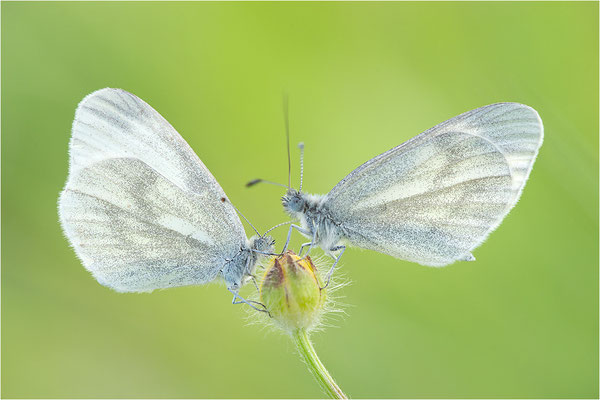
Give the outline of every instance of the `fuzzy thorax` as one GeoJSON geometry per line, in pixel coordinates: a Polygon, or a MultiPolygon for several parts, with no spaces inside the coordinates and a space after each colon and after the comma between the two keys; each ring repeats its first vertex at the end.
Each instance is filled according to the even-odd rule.
{"type": "Polygon", "coordinates": [[[282,198],[282,202],[284,209],[291,217],[300,222],[301,227],[305,230],[302,234],[313,241],[313,245],[321,247],[325,252],[329,253],[329,250],[338,244],[343,235],[343,231],[339,224],[334,221],[327,210],[324,206],[325,195],[315,195],[299,192],[290,188],[282,198]]]}
{"type": "Polygon", "coordinates": [[[237,255],[227,262],[222,270],[222,274],[228,289],[237,292],[241,287],[247,278],[251,276],[259,261],[274,251],[274,241],[272,237],[268,235],[262,236],[255,235],[246,241],[245,247],[241,248],[237,255]]]}

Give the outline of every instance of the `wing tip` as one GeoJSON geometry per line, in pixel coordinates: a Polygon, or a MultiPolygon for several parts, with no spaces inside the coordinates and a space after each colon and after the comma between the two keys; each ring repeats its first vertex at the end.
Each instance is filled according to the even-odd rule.
{"type": "Polygon", "coordinates": [[[543,122],[537,110],[530,106],[522,103],[514,102],[498,102],[473,110],[474,111],[481,109],[494,108],[500,107],[511,106],[515,109],[522,109],[528,111],[536,121],[539,126],[540,130],[540,146],[544,135],[544,129],[543,122]]]}
{"type": "Polygon", "coordinates": [[[75,114],[77,114],[81,108],[94,99],[103,96],[121,95],[124,94],[134,96],[134,95],[126,90],[119,88],[106,87],[104,88],[98,89],[86,95],[77,105],[75,114]]]}

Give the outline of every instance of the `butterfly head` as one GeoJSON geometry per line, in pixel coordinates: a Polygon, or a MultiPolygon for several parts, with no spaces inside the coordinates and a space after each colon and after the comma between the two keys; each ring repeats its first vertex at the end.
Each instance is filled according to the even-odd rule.
{"type": "Polygon", "coordinates": [[[302,193],[293,189],[289,189],[286,193],[282,198],[282,204],[285,210],[288,214],[293,215],[298,213],[302,213],[306,207],[306,200],[302,193]]]}
{"type": "Polygon", "coordinates": [[[269,235],[257,236],[256,235],[249,239],[249,248],[257,252],[272,253],[274,250],[274,246],[275,242],[273,238],[269,235]]]}

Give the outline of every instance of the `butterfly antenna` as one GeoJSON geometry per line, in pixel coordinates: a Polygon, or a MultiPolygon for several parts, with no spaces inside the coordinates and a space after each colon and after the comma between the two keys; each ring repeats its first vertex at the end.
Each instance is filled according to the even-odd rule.
{"type": "Polygon", "coordinates": [[[260,234],[250,221],[233,205],[229,200],[224,197],[222,197],[221,200],[222,203],[228,202],[235,210],[238,214],[242,216],[242,217],[252,228],[256,233],[257,235],[261,236],[260,234]]]}
{"type": "Polygon", "coordinates": [[[270,181],[262,179],[254,179],[254,180],[247,182],[245,186],[248,187],[254,186],[255,185],[259,183],[266,183],[274,185],[283,187],[288,188],[288,186],[275,182],[270,181]]]}
{"type": "MultiPolygon", "coordinates": [[[[291,162],[290,145],[289,122],[288,99],[288,95],[285,91],[283,94],[283,108],[285,128],[287,149],[288,165],[288,185],[286,186],[282,184],[262,179],[255,179],[246,183],[246,187],[251,187],[259,183],[266,183],[291,189],[291,162]]],[[[302,182],[302,176],[301,179],[302,182]]]]}
{"type": "Polygon", "coordinates": [[[283,108],[285,127],[287,147],[288,165],[288,188],[292,189],[291,188],[291,162],[290,145],[289,122],[289,110],[288,106],[289,100],[288,95],[285,91],[283,94],[283,108]]]}
{"type": "Polygon", "coordinates": [[[284,225],[291,224],[292,222],[293,221],[288,221],[276,225],[272,227],[265,232],[263,236],[267,235],[270,231],[274,230],[274,229],[284,225]]]}
{"type": "Polygon", "coordinates": [[[301,166],[300,175],[300,183],[299,192],[303,191],[302,190],[303,176],[303,166],[304,148],[304,144],[305,143],[301,142],[298,145],[299,150],[300,148],[300,168],[301,166]]]}

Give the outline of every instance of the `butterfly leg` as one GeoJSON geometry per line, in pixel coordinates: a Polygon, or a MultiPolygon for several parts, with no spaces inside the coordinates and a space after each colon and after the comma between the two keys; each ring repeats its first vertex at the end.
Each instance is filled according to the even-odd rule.
{"type": "Polygon", "coordinates": [[[334,262],[326,276],[326,284],[320,289],[324,289],[327,288],[330,283],[331,278],[335,268],[346,248],[347,247],[343,245],[339,245],[331,248],[330,251],[335,251],[340,250],[340,252],[337,257],[332,255],[335,261],[334,262]]]}
{"type": "Polygon", "coordinates": [[[263,254],[264,255],[277,256],[281,255],[278,253],[274,253],[261,251],[253,249],[251,249],[249,250],[255,253],[263,254]]]}
{"type": "Polygon", "coordinates": [[[253,274],[248,275],[250,276],[257,291],[260,292],[260,291],[256,278],[253,274]]]}
{"type": "Polygon", "coordinates": [[[246,276],[249,276],[253,282],[254,285],[258,292],[260,292],[260,290],[255,276],[250,269],[251,259],[252,258],[248,257],[246,263],[246,267],[245,272],[246,270],[246,276]]]}
{"type": "Polygon", "coordinates": [[[284,254],[287,250],[291,237],[292,231],[294,228],[300,232],[306,235],[310,235],[312,233],[297,225],[291,223],[288,233],[287,237],[286,242],[282,251],[281,254],[284,254]]]}
{"type": "Polygon", "coordinates": [[[302,253],[304,248],[307,246],[312,246],[312,242],[313,244],[312,240],[311,242],[307,242],[301,245],[298,255],[299,256],[301,256],[302,253]]]}
{"type": "Polygon", "coordinates": [[[309,245],[309,247],[306,253],[302,259],[305,259],[309,254],[313,247],[315,242],[316,242],[316,237],[317,231],[315,230],[311,241],[310,243],[306,243],[301,246],[299,256],[302,252],[302,249],[307,245],[309,245]]]}
{"type": "Polygon", "coordinates": [[[254,301],[250,300],[247,300],[240,296],[238,293],[231,289],[228,290],[233,294],[234,298],[233,296],[232,304],[246,304],[255,310],[260,312],[264,312],[271,316],[265,305],[259,302],[254,301]],[[255,304],[263,308],[257,308],[254,304],[255,304]]]}

